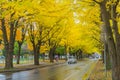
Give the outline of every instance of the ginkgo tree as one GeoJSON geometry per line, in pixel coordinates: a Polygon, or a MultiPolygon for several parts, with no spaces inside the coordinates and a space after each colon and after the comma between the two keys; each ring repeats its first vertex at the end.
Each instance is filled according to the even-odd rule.
{"type": "Polygon", "coordinates": [[[14,45],[16,37],[16,33],[20,23],[19,23],[21,19],[22,18],[26,16],[28,16],[34,13],[32,12],[30,12],[29,8],[26,4],[30,5],[28,4],[32,3],[28,0],[29,1],[25,0],[27,1],[10,0],[6,1],[7,0],[4,0],[0,1],[0,7],[1,5],[0,9],[1,15],[0,13],[0,18],[1,26],[0,26],[1,28],[3,39],[5,51],[5,68],[8,69],[13,68],[13,55],[14,45]]]}
{"type": "Polygon", "coordinates": [[[93,6],[95,9],[95,7],[99,9],[100,12],[99,13],[104,26],[101,26],[104,28],[105,32],[105,38],[106,42],[108,45],[108,49],[111,56],[112,68],[112,79],[114,80],[118,80],[120,79],[119,74],[120,76],[120,72],[119,65],[120,67],[119,58],[120,60],[119,55],[120,51],[119,47],[120,49],[119,43],[120,45],[119,41],[120,41],[119,29],[118,25],[119,27],[119,13],[120,15],[119,9],[120,1],[118,0],[88,0],[88,1],[86,0],[82,3],[86,6],[93,6]]]}
{"type": "Polygon", "coordinates": [[[20,9],[24,7],[23,6],[19,4],[21,4],[24,2],[16,1],[10,1],[12,0],[8,1],[4,0],[2,2],[1,0],[0,6],[1,4],[0,10],[1,14],[0,15],[1,26],[1,30],[3,34],[3,38],[5,49],[5,68],[8,69],[13,68],[13,61],[12,63],[13,58],[12,54],[14,49],[14,45],[16,34],[17,28],[20,26],[18,26],[20,18],[24,15],[20,14],[23,13],[23,9],[20,9]]]}
{"type": "Polygon", "coordinates": [[[63,30],[62,26],[59,25],[59,21],[58,24],[57,22],[55,26],[54,24],[54,29],[53,29],[47,32],[50,34],[47,36],[48,41],[47,44],[48,42],[49,54],[50,62],[54,62],[53,59],[54,61],[54,57],[55,51],[57,47],[63,36],[64,28],[63,30]]]}
{"type": "Polygon", "coordinates": [[[106,35],[106,40],[108,44],[108,48],[111,55],[112,63],[112,79],[114,80],[118,80],[120,79],[119,75],[120,77],[120,68],[119,70],[120,62],[119,63],[120,58],[119,54],[120,52],[120,42],[119,44],[120,40],[120,37],[118,25],[119,22],[116,20],[120,17],[118,17],[119,12],[116,11],[118,11],[117,7],[118,8],[120,4],[120,1],[118,0],[111,0],[109,1],[105,0],[100,2],[95,1],[99,4],[102,17],[102,19],[105,25],[104,27],[106,35]],[[111,24],[110,22],[111,19],[111,24]],[[113,33],[112,31],[113,29],[113,33]],[[114,38],[113,36],[114,34],[114,38]],[[112,27],[114,28],[111,28],[112,27]]]}
{"type": "Polygon", "coordinates": [[[35,58],[34,63],[34,64],[38,65],[39,63],[39,54],[40,48],[42,45],[43,44],[47,41],[50,40],[51,37],[48,38],[49,34],[51,36],[55,34],[59,28],[56,27],[57,22],[58,22],[60,21],[56,18],[58,18],[62,15],[64,14],[59,15],[60,11],[62,14],[61,7],[57,7],[59,6],[57,4],[56,7],[54,1],[50,0],[52,1],[47,0],[49,1],[45,1],[41,3],[40,2],[40,6],[38,5],[39,6],[35,6],[35,10],[36,9],[38,13],[32,16],[34,17],[31,19],[31,23],[30,23],[28,32],[30,40],[30,41],[33,45],[34,55],[34,60],[35,58]],[[50,8],[46,7],[46,5],[48,6],[52,6],[50,8]]]}
{"type": "MultiPolygon", "coordinates": [[[[39,54],[42,50],[41,46],[46,46],[46,47],[49,52],[50,63],[51,62],[53,62],[54,56],[53,56],[58,45],[59,46],[64,46],[65,52],[66,54],[70,52],[70,48],[76,50],[73,52],[75,52],[80,49],[85,53],[91,53],[98,50],[100,48],[96,47],[102,43],[97,42],[95,39],[100,39],[100,33],[94,34],[94,30],[100,32],[100,30],[98,26],[100,26],[101,21],[100,20],[99,14],[93,14],[95,13],[99,13],[99,7],[95,8],[94,12],[91,11],[91,7],[87,7],[96,4],[90,0],[91,4],[80,1],[74,0],[8,0],[10,1],[2,0],[4,1],[0,1],[0,21],[1,21],[0,25],[3,37],[4,44],[6,57],[6,63],[5,68],[13,68],[13,61],[12,63],[13,56],[14,44],[16,40],[21,46],[24,41],[25,35],[26,33],[26,42],[29,46],[34,52],[34,63],[35,65],[39,65],[39,54]]],[[[20,56],[20,53],[17,55],[20,56]]]]}
{"type": "Polygon", "coordinates": [[[46,38],[48,46],[49,54],[50,62],[53,62],[54,57],[53,55],[57,46],[57,45],[61,39],[62,37],[63,32],[61,32],[65,29],[62,29],[64,24],[64,19],[67,17],[65,16],[69,11],[69,6],[64,5],[67,3],[61,4],[57,3],[57,5],[54,0],[47,0],[49,1],[45,1],[42,3],[41,4],[42,9],[41,10],[40,9],[41,13],[39,13],[40,19],[39,18],[40,22],[40,23],[44,24],[44,28],[46,26],[48,26],[46,30],[47,37],[46,38]],[[63,12],[64,10],[64,14],[63,12]]]}
{"type": "Polygon", "coordinates": [[[19,28],[16,33],[16,41],[18,45],[18,49],[17,58],[17,62],[15,63],[19,64],[20,62],[20,56],[22,44],[26,41],[25,40],[27,29],[27,25],[21,25],[23,26],[19,28]]]}

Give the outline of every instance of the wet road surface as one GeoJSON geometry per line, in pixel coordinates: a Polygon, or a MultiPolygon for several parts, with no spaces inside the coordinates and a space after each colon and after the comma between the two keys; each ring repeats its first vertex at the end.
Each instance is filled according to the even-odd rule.
{"type": "Polygon", "coordinates": [[[18,72],[10,73],[1,73],[0,76],[0,80],[82,80],[82,78],[85,73],[89,68],[93,62],[96,62],[93,60],[89,60],[85,61],[81,61],[76,64],[66,64],[68,63],[53,66],[49,66],[44,68],[39,68],[31,70],[18,72]]]}

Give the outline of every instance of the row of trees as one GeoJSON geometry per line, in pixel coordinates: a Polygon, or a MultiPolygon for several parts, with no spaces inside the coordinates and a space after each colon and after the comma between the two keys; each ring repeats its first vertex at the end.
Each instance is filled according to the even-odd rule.
{"type": "MultiPolygon", "coordinates": [[[[68,0],[64,1],[54,0],[31,0],[33,1],[27,0],[3,0],[1,1],[0,2],[0,28],[1,30],[0,35],[2,42],[1,46],[2,45],[4,45],[5,55],[5,68],[8,69],[13,68],[13,57],[15,41],[18,45],[19,49],[17,56],[17,62],[19,65],[21,47],[23,43],[27,43],[27,46],[28,44],[30,50],[33,50],[34,54],[34,63],[35,65],[39,65],[39,52],[40,54],[43,49],[44,45],[44,49],[49,51],[50,62],[53,62],[54,56],[52,55],[56,52],[55,51],[58,46],[63,46],[66,54],[70,52],[70,49],[75,52],[80,50],[78,49],[82,49],[83,53],[90,53],[94,51],[100,51],[99,49],[101,45],[100,45],[98,41],[100,38],[99,33],[100,35],[100,31],[99,27],[95,27],[100,25],[100,20],[99,15],[90,16],[90,15],[84,14],[90,11],[91,15],[92,15],[95,14],[91,12],[91,8],[87,8],[85,7],[83,8],[81,1],[68,0]],[[96,17],[94,18],[91,21],[91,17],[96,17]]],[[[98,11],[96,8],[96,12],[98,11]]]]}
{"type": "MultiPolygon", "coordinates": [[[[101,20],[99,21],[103,22],[101,24],[101,32],[103,32],[102,35],[102,44],[104,44],[104,52],[106,55],[107,63],[110,63],[112,64],[112,80],[119,80],[120,78],[120,61],[119,63],[120,55],[120,36],[119,29],[120,31],[119,27],[120,17],[119,19],[120,11],[120,0],[89,0],[85,2],[84,3],[84,4],[88,4],[84,6],[89,6],[87,5],[91,6],[91,8],[95,9],[93,10],[97,9],[99,10],[97,14],[99,13],[101,20]]],[[[96,13],[93,14],[96,15],[96,13]]],[[[108,65],[110,64],[106,64],[108,65]]]]}

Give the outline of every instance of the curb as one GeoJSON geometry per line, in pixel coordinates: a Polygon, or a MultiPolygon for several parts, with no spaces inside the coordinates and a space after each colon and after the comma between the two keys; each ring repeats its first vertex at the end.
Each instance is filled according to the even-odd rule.
{"type": "Polygon", "coordinates": [[[64,62],[62,63],[57,63],[44,65],[40,65],[29,68],[24,68],[22,69],[18,68],[14,68],[10,70],[1,70],[0,73],[11,72],[18,72],[23,71],[30,70],[38,68],[42,68],[52,66],[62,64],[66,63],[64,62]]]}

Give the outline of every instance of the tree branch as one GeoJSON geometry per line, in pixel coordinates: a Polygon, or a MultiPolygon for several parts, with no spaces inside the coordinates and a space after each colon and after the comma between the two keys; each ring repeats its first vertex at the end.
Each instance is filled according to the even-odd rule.
{"type": "Polygon", "coordinates": [[[101,3],[95,0],[92,0],[98,4],[99,4],[101,3]]]}

